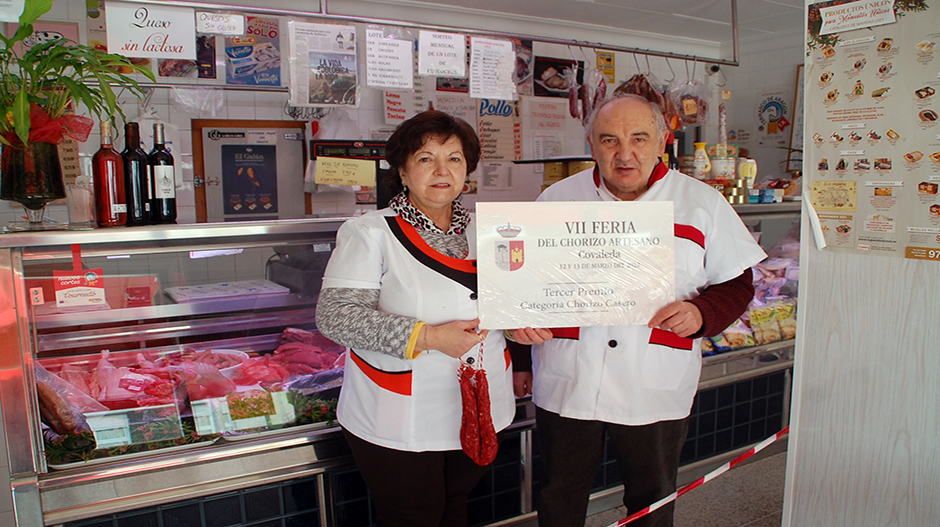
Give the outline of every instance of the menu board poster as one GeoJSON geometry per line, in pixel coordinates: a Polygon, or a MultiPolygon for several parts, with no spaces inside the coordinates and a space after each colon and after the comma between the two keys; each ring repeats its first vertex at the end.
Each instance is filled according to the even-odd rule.
{"type": "Polygon", "coordinates": [[[238,144],[234,145],[222,145],[222,188],[224,199],[224,215],[250,215],[267,214],[276,215],[278,211],[277,184],[276,145],[238,144]]]}
{"type": "Polygon", "coordinates": [[[500,100],[480,99],[478,103],[478,116],[477,127],[481,145],[481,160],[498,161],[510,161],[522,158],[522,127],[516,102],[500,100]]]}
{"type": "Polygon", "coordinates": [[[937,9],[924,2],[848,2],[837,0],[809,5],[804,92],[805,115],[804,170],[808,198],[819,217],[819,229],[827,250],[940,261],[940,125],[937,121],[940,110],[940,79],[935,48],[940,41],[937,9]],[[856,28],[827,32],[829,28],[856,28]]]}
{"type": "Polygon", "coordinates": [[[356,106],[358,99],[358,71],[356,27],[347,25],[317,24],[290,21],[289,26],[290,58],[291,79],[289,85],[290,104],[296,106],[356,106]]]}
{"type": "Polygon", "coordinates": [[[516,84],[513,79],[515,68],[516,53],[512,42],[485,38],[471,37],[470,72],[470,97],[509,100],[517,100],[516,89],[516,84]]]}
{"type": "Polygon", "coordinates": [[[234,85],[269,86],[281,86],[281,61],[279,27],[279,19],[272,17],[248,17],[245,36],[230,37],[225,39],[226,83],[234,85]]]}

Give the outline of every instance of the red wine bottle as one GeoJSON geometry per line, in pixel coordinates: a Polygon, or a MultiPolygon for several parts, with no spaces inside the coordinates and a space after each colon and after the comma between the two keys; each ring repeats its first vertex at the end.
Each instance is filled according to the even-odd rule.
{"type": "Polygon", "coordinates": [[[152,188],[146,152],[140,147],[140,139],[139,124],[135,122],[125,123],[125,147],[121,154],[123,160],[124,182],[127,210],[127,224],[132,225],[146,225],[150,223],[150,214],[152,195],[152,188]]]}
{"type": "Polygon", "coordinates": [[[172,154],[166,149],[164,125],[156,122],[153,126],[154,134],[154,145],[148,156],[149,167],[153,188],[153,198],[151,202],[151,223],[175,223],[177,216],[175,183],[174,160],[172,154]]]}
{"type": "Polygon", "coordinates": [[[122,226],[126,224],[127,220],[122,157],[113,148],[111,122],[103,119],[100,123],[101,146],[92,159],[94,189],[97,221],[98,226],[103,227],[122,226]]]}

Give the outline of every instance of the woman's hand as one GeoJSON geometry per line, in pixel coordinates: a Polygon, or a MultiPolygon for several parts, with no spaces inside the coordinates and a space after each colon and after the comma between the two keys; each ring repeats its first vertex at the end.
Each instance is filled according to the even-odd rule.
{"type": "Polygon", "coordinates": [[[520,344],[527,345],[540,344],[553,338],[553,334],[550,329],[525,327],[527,328],[511,330],[510,332],[514,340],[520,344]]]}
{"type": "Polygon", "coordinates": [[[696,333],[702,328],[703,322],[702,316],[697,306],[689,302],[679,301],[667,305],[657,312],[648,324],[648,328],[654,328],[658,326],[661,329],[673,332],[681,337],[688,337],[696,333]]]}
{"type": "Polygon", "coordinates": [[[425,338],[418,340],[417,345],[427,350],[431,349],[440,351],[451,357],[459,358],[475,346],[483,341],[488,334],[489,330],[482,330],[479,334],[474,330],[480,323],[479,318],[471,321],[457,321],[435,326],[425,326],[425,338]]]}

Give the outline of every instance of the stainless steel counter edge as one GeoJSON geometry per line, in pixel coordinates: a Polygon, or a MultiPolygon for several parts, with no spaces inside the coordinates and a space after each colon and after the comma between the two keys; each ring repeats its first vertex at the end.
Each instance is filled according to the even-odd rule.
{"type": "Polygon", "coordinates": [[[342,222],[346,221],[350,217],[330,217],[287,220],[209,223],[174,225],[160,225],[136,227],[103,228],[86,230],[24,231],[0,233],[0,248],[49,246],[74,244],[78,239],[83,244],[134,242],[211,239],[226,237],[253,236],[335,231],[342,222]]]}

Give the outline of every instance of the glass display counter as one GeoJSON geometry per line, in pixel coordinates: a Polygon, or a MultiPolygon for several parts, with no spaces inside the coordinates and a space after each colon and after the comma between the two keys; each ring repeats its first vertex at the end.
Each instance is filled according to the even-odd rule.
{"type": "MultiPolygon", "coordinates": [[[[317,337],[314,315],[320,280],[342,218],[336,218],[0,235],[0,398],[17,526],[54,525],[136,525],[139,518],[164,516],[164,523],[183,510],[195,510],[195,525],[211,525],[210,504],[277,494],[282,525],[302,516],[306,525],[339,526],[372,525],[369,500],[332,413],[342,371],[329,344],[317,337]],[[274,360],[280,355],[317,348],[316,359],[274,360]],[[67,378],[71,391],[60,385],[67,378]]],[[[723,462],[743,444],[757,442],[740,429],[759,435],[787,420],[793,340],[706,357],[683,465],[723,462]],[[727,430],[709,430],[705,423],[713,418],[720,428],[723,412],[735,415],[727,430]]],[[[510,525],[533,520],[541,477],[533,406],[526,397],[518,401],[517,418],[505,436],[497,462],[471,496],[471,525],[510,525]]],[[[594,508],[616,498],[618,483],[608,459],[596,489],[594,508]]],[[[230,525],[255,525],[246,507],[230,525]]]]}

